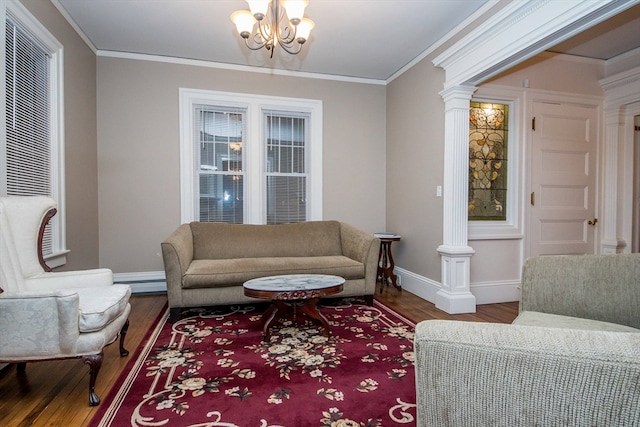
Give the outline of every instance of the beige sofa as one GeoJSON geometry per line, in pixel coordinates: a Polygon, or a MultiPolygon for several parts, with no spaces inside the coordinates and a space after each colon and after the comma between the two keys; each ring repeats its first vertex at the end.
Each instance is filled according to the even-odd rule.
{"type": "Polygon", "coordinates": [[[332,221],[313,221],[309,222],[275,225],[258,225],[194,222],[182,225],[161,244],[166,276],[169,306],[171,311],[170,320],[175,321],[179,316],[182,308],[202,306],[254,302],[259,300],[244,296],[242,285],[245,281],[259,277],[287,274],[328,274],[345,277],[344,291],[335,296],[365,296],[368,303],[372,304],[375,288],[379,250],[379,239],[344,222],[332,221]]]}
{"type": "Polygon", "coordinates": [[[511,325],[452,321],[429,320],[418,323],[415,336],[418,426],[640,426],[640,254],[547,256],[528,259],[523,270],[522,291],[519,316],[511,325]]]}

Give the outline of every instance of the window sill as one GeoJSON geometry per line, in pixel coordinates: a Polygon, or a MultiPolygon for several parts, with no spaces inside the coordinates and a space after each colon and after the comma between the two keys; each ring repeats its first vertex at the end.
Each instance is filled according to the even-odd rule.
{"type": "Polygon", "coordinates": [[[63,250],[45,257],[45,261],[48,266],[52,269],[62,266],[66,264],[66,256],[71,250],[63,250]]]}

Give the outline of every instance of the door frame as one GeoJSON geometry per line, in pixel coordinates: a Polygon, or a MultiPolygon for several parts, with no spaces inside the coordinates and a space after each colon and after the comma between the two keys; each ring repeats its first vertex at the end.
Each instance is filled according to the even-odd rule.
{"type": "MultiPolygon", "coordinates": [[[[602,214],[600,207],[601,203],[602,173],[601,175],[602,143],[603,139],[602,132],[602,107],[603,97],[580,95],[573,93],[559,93],[554,91],[536,90],[527,90],[525,93],[526,113],[523,118],[525,125],[525,187],[524,196],[532,193],[532,169],[531,165],[533,148],[532,144],[533,138],[532,122],[534,102],[567,104],[595,108],[598,121],[596,125],[596,158],[595,185],[593,197],[596,217],[600,218],[602,214]]],[[[530,230],[531,208],[528,197],[523,197],[524,227],[523,257],[522,262],[532,255],[530,245],[530,230]]],[[[594,234],[593,253],[597,253],[602,234],[597,227],[594,234]]]]}
{"type": "Polygon", "coordinates": [[[600,245],[600,251],[605,254],[626,253],[631,252],[633,237],[633,214],[634,180],[633,176],[634,142],[634,117],[640,114],[640,66],[602,79],[600,83],[605,93],[604,110],[604,135],[602,211],[603,223],[602,239],[600,245]]]}

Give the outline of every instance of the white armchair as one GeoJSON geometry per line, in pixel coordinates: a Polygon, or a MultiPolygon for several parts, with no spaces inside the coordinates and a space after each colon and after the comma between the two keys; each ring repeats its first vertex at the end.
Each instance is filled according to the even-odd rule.
{"type": "Polygon", "coordinates": [[[55,203],[51,198],[38,196],[25,197],[11,196],[0,199],[0,363],[18,363],[18,370],[24,370],[27,362],[69,358],[81,358],[90,367],[89,402],[91,406],[99,405],[100,400],[95,391],[96,378],[102,364],[104,347],[112,343],[120,336],[120,354],[123,358],[129,353],[124,347],[124,339],[128,326],[128,318],[131,308],[129,302],[131,291],[128,285],[114,284],[111,270],[97,269],[81,271],[53,272],[46,266],[42,254],[42,238],[46,224],[56,212],[55,203]]]}

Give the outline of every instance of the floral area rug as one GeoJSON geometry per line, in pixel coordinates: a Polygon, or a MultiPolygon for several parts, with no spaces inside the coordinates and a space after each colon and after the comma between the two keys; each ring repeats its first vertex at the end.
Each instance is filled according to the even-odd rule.
{"type": "Polygon", "coordinates": [[[250,427],[305,426],[414,426],[416,409],[413,341],[415,324],[377,302],[370,307],[355,299],[331,300],[319,307],[330,323],[330,336],[325,337],[315,323],[298,316],[285,319],[273,327],[269,343],[262,340],[261,316],[267,305],[239,305],[192,310],[184,313],[181,320],[173,324],[166,323],[166,313],[145,345],[103,402],[90,426],[229,426],[250,427]]]}

